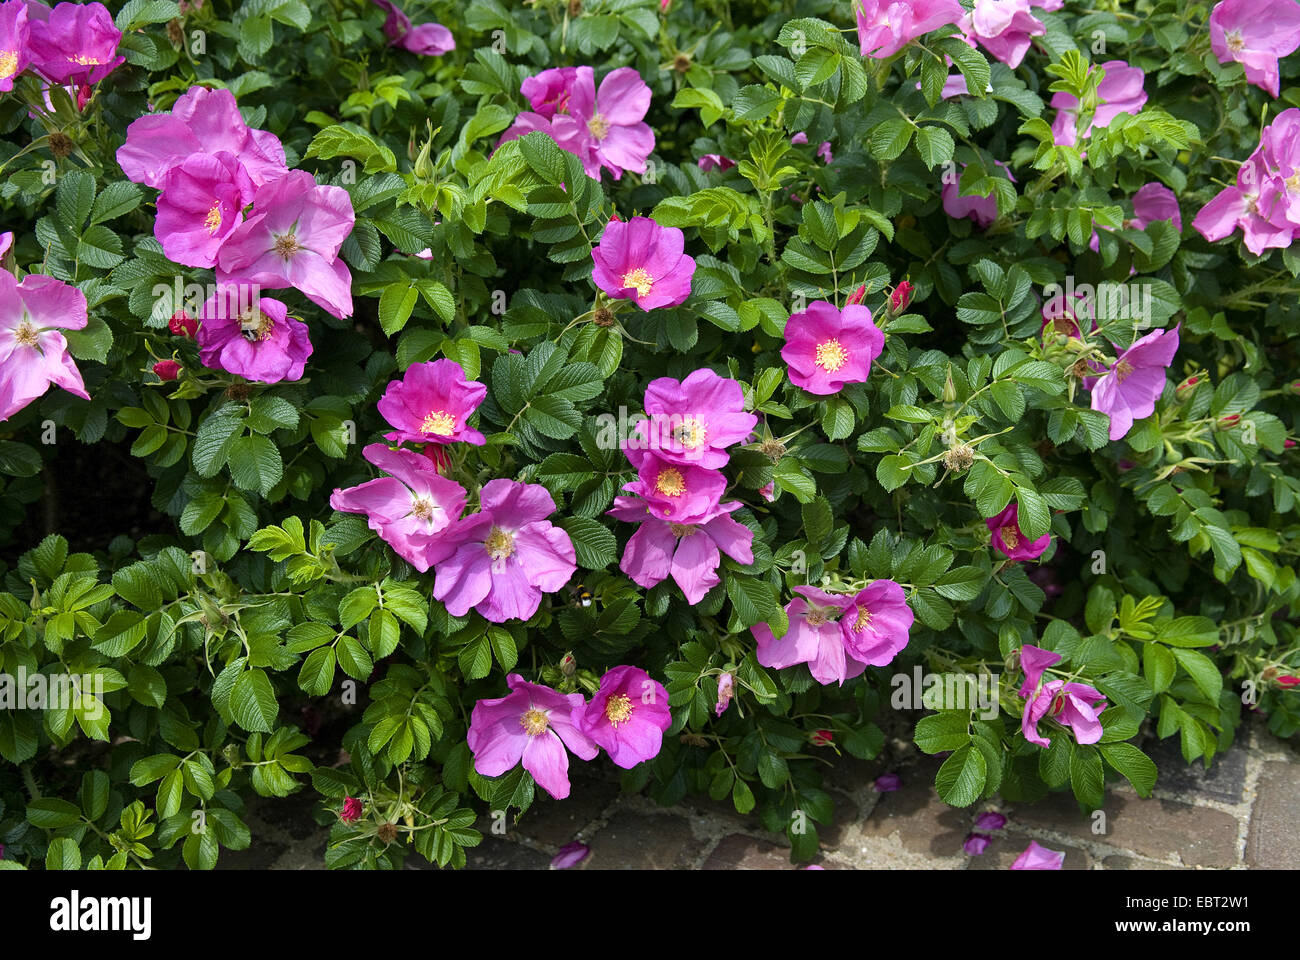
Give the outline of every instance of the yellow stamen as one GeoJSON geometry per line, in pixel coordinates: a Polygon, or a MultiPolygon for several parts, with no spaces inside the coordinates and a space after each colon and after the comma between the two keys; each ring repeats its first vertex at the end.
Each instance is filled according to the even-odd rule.
{"type": "Polygon", "coordinates": [[[811,607],[805,617],[807,623],[812,626],[817,627],[823,625],[828,622],[829,618],[827,611],[819,607],[811,607]]]}
{"type": "Polygon", "coordinates": [[[696,449],[704,443],[707,434],[706,425],[697,418],[688,416],[676,431],[676,438],[686,449],[696,449]]]}
{"type": "Polygon", "coordinates": [[[485,542],[485,549],[492,561],[503,561],[511,556],[514,551],[514,539],[512,533],[494,525],[489,532],[485,542]]]}
{"type": "Polygon", "coordinates": [[[240,319],[242,331],[246,339],[253,341],[261,341],[270,337],[274,327],[274,320],[256,308],[251,308],[248,312],[242,315],[240,319]]]}
{"type": "Polygon", "coordinates": [[[1122,383],[1133,373],[1134,367],[1126,360],[1120,360],[1115,367],[1116,379],[1118,383],[1122,383]]]}
{"type": "Polygon", "coordinates": [[[546,713],[534,707],[525,712],[520,718],[520,724],[528,735],[534,737],[546,732],[548,725],[548,717],[546,713]]]}
{"type": "Polygon", "coordinates": [[[1020,533],[1016,527],[1003,527],[1001,530],[1001,536],[1004,543],[1008,549],[1014,549],[1020,544],[1020,533]]]}
{"type": "Polygon", "coordinates": [[[17,51],[0,51],[0,79],[6,79],[12,76],[17,72],[18,56],[17,51]]]}
{"type": "Polygon", "coordinates": [[[17,343],[24,346],[35,347],[38,343],[38,334],[36,330],[31,324],[24,320],[19,326],[15,333],[15,338],[17,343]]]}
{"type": "Polygon", "coordinates": [[[428,521],[432,518],[434,510],[434,506],[432,502],[429,498],[423,497],[413,501],[412,508],[412,514],[417,518],[423,521],[428,521]]]}
{"type": "Polygon", "coordinates": [[[596,140],[602,140],[608,135],[609,129],[609,125],[605,119],[599,114],[594,114],[589,120],[587,124],[589,131],[596,140]]]}
{"type": "Polygon", "coordinates": [[[1240,31],[1233,31],[1225,34],[1225,42],[1228,49],[1234,53],[1241,53],[1245,48],[1245,43],[1240,31]]]}
{"type": "Polygon", "coordinates": [[[104,61],[84,55],[78,55],[69,58],[70,62],[76,63],[80,65],[101,65],[104,61]]]}
{"type": "Polygon", "coordinates": [[[204,225],[210,234],[214,234],[221,225],[222,219],[219,201],[214,201],[205,218],[204,225]]]}
{"type": "Polygon", "coordinates": [[[869,610],[865,607],[860,607],[853,628],[853,632],[861,632],[864,628],[870,624],[872,618],[869,610]]]}
{"type": "Polygon", "coordinates": [[[836,372],[847,363],[849,356],[847,349],[843,347],[836,338],[817,344],[816,350],[815,363],[828,372],[836,372]]]}
{"type": "Polygon", "coordinates": [[[439,436],[449,436],[453,434],[456,423],[455,415],[441,411],[431,411],[423,420],[421,426],[422,432],[439,436]]]}
{"type": "Polygon", "coordinates": [[[662,495],[676,497],[686,492],[686,483],[681,471],[671,467],[666,467],[659,472],[655,487],[656,491],[662,495]]]}
{"type": "Polygon", "coordinates": [[[274,245],[275,252],[285,260],[291,259],[299,250],[300,246],[294,233],[291,232],[275,238],[274,245]]]}
{"type": "Polygon", "coordinates": [[[623,288],[636,288],[639,297],[644,297],[650,294],[654,282],[652,275],[643,268],[637,268],[625,274],[621,280],[623,288]]]}
{"type": "Polygon", "coordinates": [[[605,714],[612,726],[616,727],[621,723],[628,721],[632,715],[633,709],[630,699],[627,695],[620,694],[608,698],[605,710],[605,714]]]}

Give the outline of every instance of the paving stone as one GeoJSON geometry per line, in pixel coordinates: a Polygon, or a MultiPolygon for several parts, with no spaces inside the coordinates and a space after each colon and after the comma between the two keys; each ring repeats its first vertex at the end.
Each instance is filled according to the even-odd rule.
{"type": "Polygon", "coordinates": [[[1264,763],[1256,788],[1256,797],[1252,810],[1246,849],[1246,861],[1249,866],[1262,869],[1293,869],[1300,865],[1300,765],[1276,761],[1264,763]]]}
{"type": "Polygon", "coordinates": [[[721,840],[703,864],[701,870],[784,870],[795,869],[789,858],[789,850],[769,841],[749,837],[742,834],[733,834],[721,840]]]}
{"type": "MultiPolygon", "coordinates": [[[[1159,772],[1157,786],[1158,790],[1194,795],[1233,804],[1242,802],[1246,773],[1247,748],[1240,738],[1227,753],[1216,756],[1210,768],[1206,771],[1201,760],[1189,765],[1182,756],[1179,736],[1172,736],[1162,741],[1152,737],[1143,744],[1143,749],[1154,761],[1159,772]]],[[[1244,728],[1238,734],[1245,736],[1244,728]]]]}
{"type": "Polygon", "coordinates": [[[884,838],[896,833],[905,848],[914,852],[922,852],[943,857],[963,856],[962,844],[968,831],[966,813],[943,802],[936,794],[933,785],[933,764],[913,765],[900,774],[904,782],[900,789],[883,794],[861,829],[862,835],[869,838],[884,838]]]}
{"type": "MultiPolygon", "coordinates": [[[[969,858],[968,870],[1009,870],[1015,861],[1029,845],[1030,838],[1018,835],[1009,835],[999,832],[982,855],[969,858]]],[[[1092,861],[1084,850],[1069,844],[1038,840],[1038,843],[1048,849],[1066,854],[1062,869],[1067,870],[1088,870],[1092,861]]]]}
{"type": "Polygon", "coordinates": [[[1080,839],[1096,841],[1158,860],[1168,860],[1178,856],[1186,866],[1225,867],[1236,865],[1238,825],[1234,817],[1221,811],[1169,800],[1139,798],[1133,794],[1111,789],[1106,796],[1106,833],[1092,834],[1092,817],[1082,814],[1070,792],[1053,794],[1037,803],[1015,807],[1010,818],[1015,823],[1040,827],[1080,839]]]}
{"type": "Polygon", "coordinates": [[[570,796],[563,800],[556,800],[548,796],[540,796],[516,825],[512,813],[506,820],[507,837],[516,833],[540,843],[561,846],[572,841],[581,830],[597,819],[620,792],[619,784],[602,779],[573,777],[570,796]]]}
{"type": "Polygon", "coordinates": [[[694,838],[688,822],[681,815],[636,813],[629,811],[620,811],[588,841],[591,851],[589,867],[593,869],[687,869],[701,852],[702,844],[694,838]]]}
{"type": "MultiPolygon", "coordinates": [[[[549,870],[550,856],[513,841],[486,835],[479,845],[466,851],[466,869],[475,870],[549,870]]],[[[417,869],[438,869],[435,865],[429,864],[423,857],[413,856],[407,859],[407,867],[417,869]]]]}
{"type": "Polygon", "coordinates": [[[859,820],[859,812],[856,804],[850,797],[833,790],[828,792],[834,803],[835,814],[831,824],[817,824],[818,835],[822,848],[834,848],[844,840],[847,829],[859,820]]]}
{"type": "Polygon", "coordinates": [[[1175,871],[1186,870],[1191,868],[1174,866],[1121,855],[1113,855],[1102,859],[1102,868],[1108,870],[1134,870],[1175,871]]]}
{"type": "Polygon", "coordinates": [[[846,754],[834,759],[833,766],[823,770],[824,785],[829,788],[837,788],[850,794],[868,787],[887,769],[880,761],[865,761],[846,754]]]}

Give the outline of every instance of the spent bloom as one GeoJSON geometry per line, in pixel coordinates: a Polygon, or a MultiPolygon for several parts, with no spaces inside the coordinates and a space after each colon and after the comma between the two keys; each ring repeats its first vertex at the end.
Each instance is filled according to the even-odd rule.
{"type": "Polygon", "coordinates": [[[487,390],[486,384],[466,379],[463,368],[454,360],[442,358],[437,360],[412,364],[400,380],[391,381],[377,404],[378,411],[394,429],[385,435],[388,440],[440,444],[463,442],[479,446],[486,444],[484,436],[478,431],[468,426],[468,420],[485,398],[487,390]]]}
{"type": "Polygon", "coordinates": [[[639,667],[623,665],[609,670],[601,679],[598,689],[580,715],[579,725],[584,734],[605,750],[614,764],[626,770],[658,755],[662,746],[663,734],[671,724],[667,690],[639,667]]]}
{"type": "Polygon", "coordinates": [[[1050,532],[1044,534],[1040,537],[1031,541],[1026,538],[1018,523],[1018,504],[1013,500],[1003,510],[993,517],[986,519],[986,524],[992,535],[992,544],[1011,561],[1022,561],[1036,559],[1046,550],[1051,540],[1050,532]]]}
{"type": "Polygon", "coordinates": [[[590,848],[585,844],[579,841],[573,841],[561,847],[550,863],[550,869],[567,869],[583,861],[590,853],[590,848]]]}
{"type": "Polygon", "coordinates": [[[781,351],[791,382],[811,393],[823,396],[838,393],[846,384],[867,382],[871,363],[883,350],[884,336],[873,321],[870,309],[860,304],[847,305],[841,310],[827,301],[816,301],[789,318],[784,331],[785,343],[781,351]]]}
{"type": "Polygon", "coordinates": [[[378,442],[364,448],[363,457],[388,475],[345,489],[335,489],[329,503],[335,510],[366,515],[368,527],[420,572],[426,572],[433,563],[449,554],[456,544],[439,537],[441,533],[458,520],[466,502],[466,491],[458,484],[441,476],[433,463],[423,455],[404,449],[393,450],[378,442]]]}
{"type": "Polygon", "coordinates": [[[881,59],[893,56],[909,43],[940,27],[958,22],[965,12],[957,0],[861,0],[854,3],[861,55],[881,59]]]}
{"type": "Polygon", "coordinates": [[[757,422],[756,415],[745,412],[743,390],[737,381],[719,375],[709,368],[699,368],[680,381],[670,377],[656,378],[646,388],[644,404],[648,419],[636,422],[633,436],[647,443],[664,461],[693,464],[718,469],[730,460],[726,448],[747,439],[757,422]]]}
{"type": "Polygon", "coordinates": [[[645,501],[631,497],[618,497],[608,514],[622,520],[642,524],[629,539],[620,562],[620,569],[639,586],[650,589],[671,575],[691,605],[699,603],[708,591],[720,583],[717,570],[721,562],[720,550],[742,565],[752,564],[752,530],[730,517],[730,513],[742,505],[737,501],[718,505],[689,523],[671,522],[653,517],[645,501]]]}
{"type": "Polygon", "coordinates": [[[877,778],[873,783],[873,788],[878,792],[893,792],[899,790],[902,784],[901,777],[894,773],[886,773],[877,778]]]}
{"type": "Polygon", "coordinates": [[[29,39],[27,51],[32,66],[51,83],[80,85],[96,84],[126,60],[116,53],[122,37],[106,7],[100,3],[60,3],[52,8],[33,0],[27,0],[29,39]]]}
{"type": "Polygon", "coordinates": [[[1052,125],[1056,145],[1075,146],[1079,137],[1088,137],[1093,129],[1105,128],[1121,113],[1136,115],[1148,99],[1144,89],[1145,74],[1142,69],[1130,66],[1123,60],[1111,60],[1100,65],[1105,74],[1097,89],[1098,105],[1093,117],[1085,129],[1077,131],[1078,98],[1064,91],[1055,93],[1049,104],[1059,110],[1052,125]]]}
{"type": "Polygon", "coordinates": [[[500,776],[519,764],[555,799],[565,799],[569,794],[568,755],[570,751],[584,761],[594,759],[599,747],[579,729],[579,724],[585,704],[581,693],[564,695],[546,686],[527,682],[520,675],[512,673],[506,677],[511,692],[502,698],[479,700],[472,711],[467,740],[478,774],[489,777],[500,776]]]}
{"type": "Polygon", "coordinates": [[[446,558],[435,561],[436,576],[433,597],[443,602],[453,617],[465,616],[472,607],[490,621],[500,623],[512,619],[528,620],[537,610],[543,594],[561,590],[576,570],[575,549],[568,534],[545,519],[556,511],[554,500],[544,486],[500,478],[489,481],[480,491],[480,509],[445,532],[455,550],[446,558]]]}
{"type": "Polygon", "coordinates": [[[1014,870],[1061,870],[1065,856],[1064,852],[1053,851],[1040,845],[1035,841],[1031,840],[1028,847],[1019,855],[1010,868],[1014,870]]]}
{"type": "Polygon", "coordinates": [[[726,711],[734,694],[734,676],[727,671],[719,675],[718,684],[718,694],[715,706],[715,716],[719,717],[726,711]]]}
{"type": "Polygon", "coordinates": [[[811,586],[798,586],[793,589],[798,595],[784,607],[789,619],[789,629],[783,637],[776,638],[767,623],[757,624],[751,629],[757,640],[757,660],[764,666],[780,669],[806,662],[815,680],[824,685],[832,683],[840,684],[861,674],[868,664],[853,656],[846,647],[843,628],[839,619],[854,603],[855,597],[839,594],[831,594],[811,586]]]}
{"type": "Polygon", "coordinates": [[[1104,413],[1110,417],[1109,440],[1117,440],[1127,435],[1135,420],[1146,418],[1154,413],[1156,403],[1165,388],[1167,370],[1179,345],[1179,325],[1171,330],[1156,330],[1140,338],[1118,356],[1113,366],[1091,385],[1091,408],[1104,413]]]}
{"type": "Polygon", "coordinates": [[[978,816],[975,821],[974,826],[976,830],[991,831],[1000,830],[1005,826],[1007,819],[1003,814],[993,811],[986,811],[978,816]]]}
{"type": "Polygon", "coordinates": [[[1214,6],[1209,18],[1209,29],[1212,51],[1222,65],[1236,61],[1242,64],[1248,82],[1261,88],[1276,99],[1280,89],[1279,59],[1291,55],[1300,45],[1300,5],[1292,0],[1223,0],[1214,6]]]}
{"type": "Polygon", "coordinates": [[[235,229],[220,247],[218,262],[218,282],[227,277],[238,277],[271,289],[294,287],[335,317],[343,318],[352,315],[351,273],[337,253],[353,228],[355,218],[350,197],[342,187],[317,184],[310,172],[294,171],[257,188],[252,215],[235,229]]]}
{"type": "Polygon", "coordinates": [[[253,285],[236,282],[220,283],[203,306],[196,336],[202,363],[210,369],[220,369],[254,381],[269,383],[301,379],[307,359],[312,351],[308,328],[302,321],[288,316],[287,306],[279,300],[250,295],[253,285]]]}
{"type": "Polygon", "coordinates": [[[592,251],[594,283],[607,295],[615,299],[630,299],[644,311],[681,305],[689,296],[696,264],[694,259],[684,253],[684,233],[678,228],[661,226],[650,218],[634,217],[627,221],[611,220],[606,227],[600,242],[592,251]]]}
{"type": "Polygon", "coordinates": [[[83,293],[75,287],[47,275],[28,274],[20,284],[8,270],[0,270],[0,421],[7,420],[45,393],[52,384],[84,399],[90,400],[80,373],[68,351],[68,344],[61,330],[81,330],[88,324],[87,302],[83,293]]]}
{"type": "Polygon", "coordinates": [[[975,832],[972,832],[967,836],[963,846],[964,851],[971,856],[978,856],[984,853],[991,840],[989,836],[975,832]]]}

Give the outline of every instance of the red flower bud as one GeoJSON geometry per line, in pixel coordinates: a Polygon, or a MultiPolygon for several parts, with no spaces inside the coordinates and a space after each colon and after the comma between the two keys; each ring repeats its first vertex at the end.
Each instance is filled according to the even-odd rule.
{"type": "Polygon", "coordinates": [[[1196,388],[1200,381],[1199,376],[1190,376],[1180,383],[1176,388],[1176,398],[1180,401],[1185,400],[1196,388]]]}
{"type": "Polygon", "coordinates": [[[182,369],[181,365],[173,360],[162,360],[153,365],[153,371],[162,381],[173,381],[177,379],[182,369]]]}
{"type": "Polygon", "coordinates": [[[820,746],[826,746],[833,742],[833,731],[828,729],[820,729],[811,734],[810,741],[813,745],[820,746]]]}
{"type": "Polygon", "coordinates": [[[908,306],[914,286],[908,281],[905,280],[898,284],[890,296],[890,300],[891,310],[895,313],[899,313],[908,306]]]}
{"type": "Polygon", "coordinates": [[[1284,675],[1276,678],[1276,682],[1281,686],[1285,688],[1290,688],[1300,686],[1300,676],[1290,675],[1284,675]]]}
{"type": "Polygon", "coordinates": [[[338,816],[342,822],[349,823],[355,822],[361,818],[363,810],[362,802],[358,798],[345,797],[344,807],[338,816]]]}
{"type": "Polygon", "coordinates": [[[1284,440],[1284,449],[1293,449],[1296,445],[1296,441],[1288,438],[1284,440]]]}
{"type": "Polygon", "coordinates": [[[861,304],[865,296],[866,288],[865,284],[862,285],[847,298],[845,306],[861,304]]]}
{"type": "Polygon", "coordinates": [[[81,84],[77,90],[77,107],[79,112],[83,111],[92,94],[92,89],[90,85],[86,84],[81,84]]]}
{"type": "Polygon", "coordinates": [[[1230,430],[1238,426],[1241,420],[1241,414],[1233,413],[1218,418],[1216,427],[1220,430],[1230,430]]]}
{"type": "Polygon", "coordinates": [[[182,308],[176,312],[169,320],[168,325],[170,332],[175,335],[193,338],[196,334],[198,327],[197,321],[189,317],[182,308]]]}
{"type": "Polygon", "coordinates": [[[1300,395],[1300,379],[1288,385],[1289,391],[1296,395],[1300,395]]]}

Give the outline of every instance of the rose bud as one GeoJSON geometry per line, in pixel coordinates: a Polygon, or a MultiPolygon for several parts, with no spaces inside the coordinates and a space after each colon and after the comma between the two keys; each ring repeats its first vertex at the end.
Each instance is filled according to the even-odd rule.
{"type": "Polygon", "coordinates": [[[1188,377],[1179,384],[1176,388],[1175,394],[1177,400],[1182,401],[1186,400],[1190,394],[1194,392],[1200,381],[1199,377],[1194,375],[1188,377]]]}
{"type": "Polygon", "coordinates": [[[559,666],[561,671],[565,677],[572,677],[576,671],[576,660],[572,653],[567,653],[561,658],[559,666]]]}
{"type": "Polygon", "coordinates": [[[1217,428],[1224,431],[1233,429],[1238,426],[1241,420],[1241,414],[1233,413],[1218,418],[1217,423],[1217,428]]]}
{"type": "Polygon", "coordinates": [[[361,818],[363,810],[363,804],[359,799],[350,797],[345,797],[344,807],[338,816],[342,822],[349,823],[355,822],[361,818]]]}
{"type": "Polygon", "coordinates": [[[890,307],[892,312],[898,314],[908,306],[914,286],[908,281],[905,280],[898,284],[890,296],[890,307]]]}
{"type": "Polygon", "coordinates": [[[861,304],[865,296],[867,286],[863,284],[847,298],[845,306],[861,304]]]}
{"type": "Polygon", "coordinates": [[[182,369],[181,365],[173,360],[162,360],[154,364],[152,368],[153,372],[163,381],[173,381],[177,379],[182,369]]]}
{"type": "Polygon", "coordinates": [[[198,325],[197,321],[189,317],[182,308],[174,313],[168,323],[169,330],[174,335],[193,338],[197,334],[198,325]]]}
{"type": "Polygon", "coordinates": [[[1281,686],[1285,688],[1290,688],[1300,686],[1300,677],[1293,675],[1284,675],[1276,677],[1276,682],[1281,686]]]}
{"type": "Polygon", "coordinates": [[[816,746],[827,746],[833,742],[833,731],[826,729],[820,729],[813,732],[810,736],[810,742],[816,746]]]}
{"type": "Polygon", "coordinates": [[[1288,438],[1284,440],[1284,449],[1290,449],[1296,447],[1296,441],[1288,438]]]}
{"type": "Polygon", "coordinates": [[[1288,385],[1287,389],[1291,392],[1296,395],[1300,395],[1300,379],[1288,385]]]}

